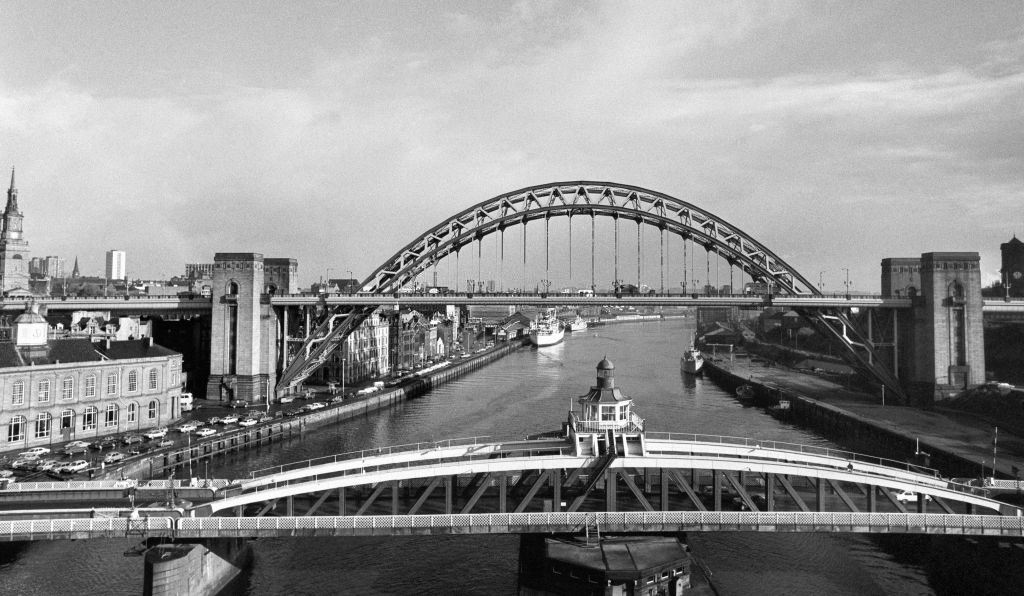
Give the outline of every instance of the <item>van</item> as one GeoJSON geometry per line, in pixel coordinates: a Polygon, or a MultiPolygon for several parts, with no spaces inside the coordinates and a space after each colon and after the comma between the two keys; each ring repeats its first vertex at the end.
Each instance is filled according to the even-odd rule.
{"type": "Polygon", "coordinates": [[[183,392],[180,396],[179,400],[180,410],[182,412],[188,412],[193,410],[193,405],[194,399],[193,394],[187,392],[183,392]]]}

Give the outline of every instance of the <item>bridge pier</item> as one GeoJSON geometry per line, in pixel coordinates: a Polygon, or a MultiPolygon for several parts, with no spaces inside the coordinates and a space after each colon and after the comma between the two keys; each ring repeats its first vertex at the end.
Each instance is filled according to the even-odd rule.
{"type": "Polygon", "coordinates": [[[948,398],[961,390],[985,383],[985,367],[980,262],[978,252],[933,252],[922,254],[920,258],[887,258],[882,261],[882,293],[884,297],[909,297],[912,301],[912,315],[898,319],[895,358],[892,368],[901,372],[902,383],[911,399],[924,406],[948,398]]]}
{"type": "Polygon", "coordinates": [[[147,550],[144,560],[145,567],[143,592],[144,596],[200,596],[217,594],[251,562],[252,554],[249,540],[234,538],[220,538],[165,542],[153,545],[147,550]]]}

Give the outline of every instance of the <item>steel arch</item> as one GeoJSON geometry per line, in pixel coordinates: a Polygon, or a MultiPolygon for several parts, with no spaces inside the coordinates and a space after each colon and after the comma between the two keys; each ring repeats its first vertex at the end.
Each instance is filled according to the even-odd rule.
{"type": "MultiPolygon", "coordinates": [[[[536,220],[562,216],[584,215],[628,219],[690,239],[717,253],[731,264],[737,264],[753,279],[769,282],[772,289],[791,295],[821,295],[816,287],[768,248],[737,227],[697,206],[662,193],[635,186],[593,181],[566,181],[527,187],[480,202],[441,222],[402,248],[362,282],[359,290],[364,293],[387,294],[396,292],[438,260],[492,233],[536,220]]],[[[345,308],[337,307],[310,335],[303,346],[306,356],[290,363],[282,373],[276,390],[279,395],[291,392],[325,362],[350,333],[372,313],[372,307],[345,308]],[[336,328],[332,322],[341,315],[346,318],[336,328]]],[[[798,309],[801,315],[815,322],[845,346],[847,359],[883,384],[899,402],[907,400],[898,378],[874,357],[873,343],[855,328],[841,309],[814,310],[798,309]]]]}
{"type": "Polygon", "coordinates": [[[405,246],[374,271],[361,285],[362,292],[390,293],[398,290],[438,260],[492,233],[531,221],[561,216],[585,215],[627,219],[673,233],[701,244],[708,250],[713,250],[732,264],[737,264],[753,278],[771,282],[774,287],[788,294],[819,294],[818,290],[794,269],[765,246],[735,226],[699,207],[665,194],[635,186],[593,181],[570,181],[531,186],[497,196],[472,206],[438,224],[405,246]]]}

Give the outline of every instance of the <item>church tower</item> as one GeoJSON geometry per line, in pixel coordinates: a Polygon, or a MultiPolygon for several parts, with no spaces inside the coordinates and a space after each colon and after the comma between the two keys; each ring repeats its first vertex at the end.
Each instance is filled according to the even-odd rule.
{"type": "Polygon", "coordinates": [[[14,169],[12,168],[11,182],[7,195],[6,207],[2,216],[2,232],[0,232],[0,290],[5,295],[14,290],[20,290],[26,294],[29,289],[28,263],[25,257],[28,252],[28,243],[24,240],[22,227],[23,217],[18,208],[14,169]]]}

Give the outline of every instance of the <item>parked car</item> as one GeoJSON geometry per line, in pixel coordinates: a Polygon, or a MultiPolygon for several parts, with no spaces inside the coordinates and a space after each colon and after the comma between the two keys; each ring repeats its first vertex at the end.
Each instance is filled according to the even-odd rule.
{"type": "Polygon", "coordinates": [[[244,427],[248,427],[256,425],[258,421],[252,418],[245,418],[238,422],[239,426],[244,427]]]}
{"type": "Polygon", "coordinates": [[[327,405],[322,402],[313,402],[303,407],[309,411],[312,411],[324,408],[327,405]]]}
{"type": "Polygon", "coordinates": [[[125,454],[118,452],[111,452],[106,455],[103,460],[103,464],[112,464],[120,462],[125,459],[125,454]]]}
{"type": "Polygon", "coordinates": [[[128,451],[128,455],[139,455],[147,452],[152,449],[152,444],[137,444],[137,445],[130,447],[128,451]]]}
{"type": "Polygon", "coordinates": [[[233,415],[227,415],[229,416],[222,417],[219,422],[220,424],[225,425],[230,424],[237,423],[240,417],[233,415]]]}
{"type": "Polygon", "coordinates": [[[267,422],[273,419],[273,418],[269,413],[263,412],[258,415],[256,419],[260,423],[267,422]]]}
{"type": "Polygon", "coordinates": [[[82,453],[87,453],[89,448],[88,444],[84,445],[72,445],[70,444],[65,446],[63,453],[66,455],[72,455],[82,453]]]}
{"type": "Polygon", "coordinates": [[[283,396],[278,399],[278,402],[282,404],[286,404],[291,403],[294,401],[295,397],[290,395],[286,396],[283,396]]]}
{"type": "Polygon", "coordinates": [[[294,408],[284,411],[284,415],[290,417],[296,416],[301,414],[304,410],[297,408],[294,408]]]}
{"type": "Polygon", "coordinates": [[[69,474],[80,472],[88,469],[89,465],[87,461],[83,460],[75,460],[65,464],[56,470],[60,473],[69,474]]]}
{"type": "Polygon", "coordinates": [[[211,428],[206,428],[198,429],[195,434],[197,437],[204,438],[211,436],[217,433],[217,431],[211,428]]]}
{"type": "Polygon", "coordinates": [[[63,465],[64,462],[54,459],[49,459],[45,460],[42,460],[38,462],[34,469],[38,472],[47,472],[55,469],[63,465]]]}
{"type": "Polygon", "coordinates": [[[50,453],[51,449],[44,447],[34,447],[17,455],[19,458],[32,457],[37,458],[50,453]]]}
{"type": "Polygon", "coordinates": [[[215,424],[220,422],[221,418],[217,416],[213,416],[215,417],[211,417],[208,421],[209,424],[215,424]]]}
{"type": "Polygon", "coordinates": [[[144,438],[140,435],[135,434],[131,434],[123,437],[122,442],[126,445],[131,445],[136,443],[140,443],[144,441],[144,438]]]}
{"type": "Polygon", "coordinates": [[[187,422],[182,424],[177,427],[177,431],[183,433],[189,433],[195,431],[198,426],[191,422],[187,422]]]}
{"type": "Polygon", "coordinates": [[[118,446],[118,442],[116,438],[111,437],[107,437],[96,442],[91,445],[91,447],[100,450],[114,448],[118,446]]]}
{"type": "Polygon", "coordinates": [[[234,408],[245,408],[250,404],[244,400],[233,400],[229,403],[229,407],[234,408]]]}
{"type": "Polygon", "coordinates": [[[17,470],[30,470],[34,468],[39,462],[39,458],[35,457],[29,458],[19,458],[9,465],[11,468],[17,470]]]}
{"type": "Polygon", "coordinates": [[[72,447],[80,447],[89,448],[91,443],[85,441],[73,441],[65,444],[65,449],[72,447]]]}
{"type": "Polygon", "coordinates": [[[162,448],[172,446],[174,445],[174,441],[170,439],[165,438],[156,443],[157,448],[162,448]]]}
{"type": "Polygon", "coordinates": [[[338,395],[331,398],[329,403],[332,404],[338,404],[343,402],[344,401],[344,397],[340,395],[338,395]]]}
{"type": "Polygon", "coordinates": [[[155,440],[153,439],[161,439],[165,437],[168,431],[167,428],[154,428],[156,429],[151,429],[145,432],[144,435],[147,439],[155,440]]]}

